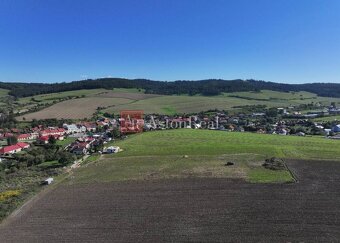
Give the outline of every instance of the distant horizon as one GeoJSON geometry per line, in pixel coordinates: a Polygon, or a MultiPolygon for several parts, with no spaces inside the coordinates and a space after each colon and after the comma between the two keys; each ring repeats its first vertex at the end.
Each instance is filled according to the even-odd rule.
{"type": "Polygon", "coordinates": [[[205,80],[222,80],[226,81],[237,80],[242,80],[244,81],[251,80],[269,82],[283,84],[295,85],[304,84],[326,83],[336,84],[340,84],[340,82],[317,82],[319,81],[313,82],[294,82],[292,83],[288,82],[284,82],[269,80],[250,78],[242,79],[244,78],[235,78],[231,79],[219,78],[214,78],[194,79],[187,79],[167,80],[154,79],[139,77],[135,78],[121,77],[93,77],[89,78],[83,79],[74,80],[50,82],[29,81],[9,81],[1,80],[0,78],[0,82],[5,83],[33,83],[38,84],[36,83],[43,84],[51,84],[64,83],[68,83],[80,81],[93,80],[112,78],[113,79],[121,79],[136,80],[140,79],[145,80],[155,81],[166,82],[187,81],[193,81],[193,82],[205,80]]]}
{"type": "Polygon", "coordinates": [[[54,83],[109,76],[116,77],[136,78],[141,77],[152,80],[197,80],[221,77],[226,80],[255,78],[280,83],[294,84],[313,83],[340,83],[340,0],[298,0],[241,0],[237,1],[219,0],[176,0],[172,1],[162,0],[125,1],[109,0],[96,1],[92,0],[54,1],[23,0],[9,1],[0,1],[0,81],[12,82],[54,83]]]}

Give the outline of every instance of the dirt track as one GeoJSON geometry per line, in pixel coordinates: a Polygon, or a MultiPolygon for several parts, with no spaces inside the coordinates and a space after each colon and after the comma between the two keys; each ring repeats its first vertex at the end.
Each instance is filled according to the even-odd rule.
{"type": "Polygon", "coordinates": [[[37,200],[35,204],[9,220],[0,229],[0,242],[145,242],[180,241],[279,242],[317,242],[324,241],[329,242],[340,241],[340,163],[332,162],[313,162],[293,161],[288,164],[299,179],[299,183],[280,185],[262,185],[248,184],[242,181],[217,179],[191,179],[167,181],[157,181],[61,186],[37,200]]]}

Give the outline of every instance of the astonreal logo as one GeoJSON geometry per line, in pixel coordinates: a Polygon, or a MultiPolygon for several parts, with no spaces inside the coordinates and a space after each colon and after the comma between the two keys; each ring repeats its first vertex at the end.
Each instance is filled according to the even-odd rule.
{"type": "Polygon", "coordinates": [[[144,111],[140,110],[122,110],[120,113],[120,121],[119,119],[120,125],[120,132],[124,134],[131,133],[138,133],[143,132],[144,126],[144,111]]]}

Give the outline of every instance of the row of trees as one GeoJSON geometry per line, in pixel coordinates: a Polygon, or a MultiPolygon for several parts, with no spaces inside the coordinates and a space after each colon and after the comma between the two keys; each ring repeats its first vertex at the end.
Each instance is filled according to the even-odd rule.
{"type": "Polygon", "coordinates": [[[85,89],[93,89],[102,88],[106,89],[121,88],[133,88],[144,89],[146,93],[171,95],[174,94],[185,94],[194,95],[198,94],[207,95],[217,95],[223,92],[256,91],[265,89],[270,90],[286,92],[291,91],[308,91],[317,94],[321,96],[340,97],[340,84],[328,83],[298,84],[286,84],[252,80],[243,80],[239,79],[233,80],[226,80],[214,79],[194,81],[176,81],[172,82],[154,81],[143,79],[102,78],[104,79],[91,79],[78,81],[74,81],[69,83],[56,83],[52,84],[38,83],[12,83],[0,82],[0,88],[6,89],[10,90],[9,94],[15,97],[25,97],[40,94],[85,89]]]}
{"type": "Polygon", "coordinates": [[[12,110],[7,109],[3,108],[0,108],[0,128],[15,128],[17,124],[17,122],[12,111],[12,110]]]}

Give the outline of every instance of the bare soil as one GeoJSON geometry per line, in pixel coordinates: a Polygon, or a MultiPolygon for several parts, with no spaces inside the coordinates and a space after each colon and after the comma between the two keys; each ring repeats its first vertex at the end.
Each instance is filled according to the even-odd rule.
{"type": "Polygon", "coordinates": [[[112,183],[63,185],[57,187],[34,201],[30,207],[24,208],[4,222],[0,228],[0,242],[193,242],[336,242],[340,240],[340,163],[323,161],[288,161],[288,165],[299,181],[295,184],[250,184],[240,180],[196,178],[172,180],[159,180],[112,183]]]}

